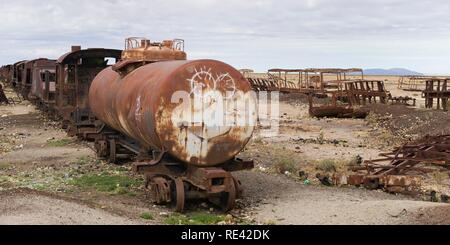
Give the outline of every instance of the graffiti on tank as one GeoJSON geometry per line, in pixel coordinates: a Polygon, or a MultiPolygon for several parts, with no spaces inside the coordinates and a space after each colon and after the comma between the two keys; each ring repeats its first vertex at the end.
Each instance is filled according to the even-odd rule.
{"type": "Polygon", "coordinates": [[[212,73],[211,68],[202,67],[200,70],[194,69],[195,73],[188,81],[191,87],[191,94],[197,95],[201,95],[206,92],[213,91],[221,91],[225,94],[225,99],[230,99],[234,96],[236,92],[235,80],[231,77],[229,73],[215,74],[212,73]]]}
{"type": "Polygon", "coordinates": [[[176,105],[175,109],[172,112],[172,121],[173,127],[179,129],[177,136],[179,145],[184,148],[188,156],[187,158],[194,157],[201,160],[205,158],[208,153],[210,146],[209,142],[216,138],[226,137],[232,135],[238,138],[250,137],[256,118],[250,124],[247,119],[256,117],[255,109],[255,100],[251,91],[245,92],[237,88],[235,79],[229,73],[223,72],[214,72],[213,68],[204,67],[194,69],[193,75],[187,81],[189,86],[187,91],[177,91],[172,98],[172,103],[176,105]]]}

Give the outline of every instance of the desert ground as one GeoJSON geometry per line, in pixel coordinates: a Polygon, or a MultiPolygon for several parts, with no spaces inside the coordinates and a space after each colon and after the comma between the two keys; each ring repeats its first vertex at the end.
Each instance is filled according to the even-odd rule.
{"type": "MultiPolygon", "coordinates": [[[[187,212],[183,214],[173,213],[170,208],[153,204],[143,185],[143,177],[132,172],[130,164],[112,165],[97,159],[91,144],[67,137],[59,123],[47,118],[32,105],[25,101],[9,106],[0,105],[0,224],[148,224],[368,224],[450,224],[450,204],[436,202],[427,194],[432,190],[444,195],[450,195],[450,172],[424,176],[423,194],[417,196],[395,195],[378,190],[372,191],[361,188],[325,186],[314,177],[317,173],[328,174],[339,171],[345,171],[351,162],[376,158],[382,152],[388,151],[406,141],[422,137],[430,133],[437,134],[450,133],[450,114],[442,111],[423,109],[424,102],[419,92],[405,92],[397,88],[398,77],[365,77],[369,79],[384,80],[387,88],[395,96],[410,96],[419,99],[416,109],[400,105],[375,105],[371,107],[372,113],[367,119],[318,119],[309,117],[307,98],[298,95],[282,95],[280,105],[281,113],[279,135],[270,137],[263,134],[263,128],[257,128],[253,139],[239,157],[255,159],[255,169],[234,174],[242,183],[245,189],[244,196],[233,211],[224,214],[211,204],[204,202],[189,203],[187,212]],[[310,177],[306,183],[298,174],[305,173],[310,177]]],[[[7,88],[7,97],[15,97],[14,93],[7,88]]]]}

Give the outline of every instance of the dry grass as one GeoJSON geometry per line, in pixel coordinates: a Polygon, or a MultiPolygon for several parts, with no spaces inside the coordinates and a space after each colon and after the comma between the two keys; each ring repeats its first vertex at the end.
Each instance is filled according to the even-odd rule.
{"type": "Polygon", "coordinates": [[[327,159],[325,160],[319,161],[315,163],[315,169],[319,171],[328,172],[336,172],[338,168],[338,164],[337,161],[329,159],[327,159]]]}
{"type": "Polygon", "coordinates": [[[443,184],[444,182],[450,178],[450,171],[445,171],[447,172],[435,172],[430,174],[432,179],[434,180],[439,184],[443,184]]]}
{"type": "Polygon", "coordinates": [[[283,158],[276,162],[275,166],[274,166],[277,173],[284,174],[288,173],[292,174],[297,173],[299,169],[299,165],[296,159],[292,156],[291,156],[287,155],[289,156],[284,156],[283,158]]]}

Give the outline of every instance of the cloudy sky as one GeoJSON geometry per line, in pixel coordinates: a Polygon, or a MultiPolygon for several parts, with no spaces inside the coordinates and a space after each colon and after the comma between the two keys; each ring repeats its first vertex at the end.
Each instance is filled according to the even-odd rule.
{"type": "Polygon", "coordinates": [[[343,67],[383,68],[402,67],[430,74],[450,74],[450,2],[446,0],[259,0],[250,1],[238,0],[77,0],[66,1],[47,0],[0,0],[0,64],[12,63],[18,60],[42,57],[56,58],[68,50],[73,43],[88,47],[123,48],[123,38],[130,36],[145,36],[155,41],[164,39],[181,38],[186,39],[186,49],[190,59],[207,58],[222,60],[238,68],[251,68],[258,71],[265,71],[270,68],[343,67]]]}

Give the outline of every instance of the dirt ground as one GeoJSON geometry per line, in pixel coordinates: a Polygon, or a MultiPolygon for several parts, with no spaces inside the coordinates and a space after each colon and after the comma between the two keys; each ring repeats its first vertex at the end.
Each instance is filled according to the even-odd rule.
{"type": "Polygon", "coordinates": [[[4,192],[0,193],[0,225],[7,225],[11,224],[20,225],[31,225],[35,224],[48,225],[80,225],[84,224],[97,225],[133,225],[146,224],[140,220],[129,218],[125,216],[120,216],[103,210],[90,207],[84,204],[80,204],[77,200],[64,199],[60,197],[51,195],[46,193],[41,193],[25,189],[12,192],[4,192]]]}
{"type": "MultiPolygon", "coordinates": [[[[379,143],[380,137],[392,137],[392,133],[386,133],[389,127],[378,120],[346,119],[313,119],[308,116],[307,104],[302,100],[283,98],[280,107],[282,115],[280,133],[277,137],[266,137],[258,132],[240,157],[253,158],[257,164],[254,170],[234,174],[242,181],[245,188],[244,198],[238,201],[237,208],[228,214],[223,214],[207,203],[191,203],[185,216],[172,213],[168,207],[154,206],[144,189],[142,177],[133,173],[129,164],[115,167],[97,159],[89,144],[66,137],[65,132],[60,129],[58,123],[48,119],[26,102],[11,106],[0,106],[0,224],[187,224],[382,224],[449,224],[449,205],[429,202],[402,195],[391,195],[383,192],[354,188],[324,187],[315,177],[315,173],[344,170],[348,163],[359,160],[376,158],[378,154],[395,145],[379,143]],[[308,174],[310,182],[305,182],[297,176],[299,171],[308,174]]],[[[436,116],[438,112],[431,112],[431,118],[448,118],[449,114],[436,116]]],[[[13,96],[10,90],[7,96],[13,96]]]]}
{"type": "Polygon", "coordinates": [[[449,215],[450,205],[419,201],[403,196],[392,195],[379,191],[369,191],[364,189],[350,188],[341,188],[317,186],[307,186],[282,176],[255,174],[251,172],[245,172],[238,175],[247,189],[245,200],[252,211],[250,213],[259,223],[272,224],[318,225],[323,224],[351,225],[372,224],[380,225],[391,224],[450,224],[449,215]],[[439,215],[445,216],[434,216],[440,211],[439,215]]]}

